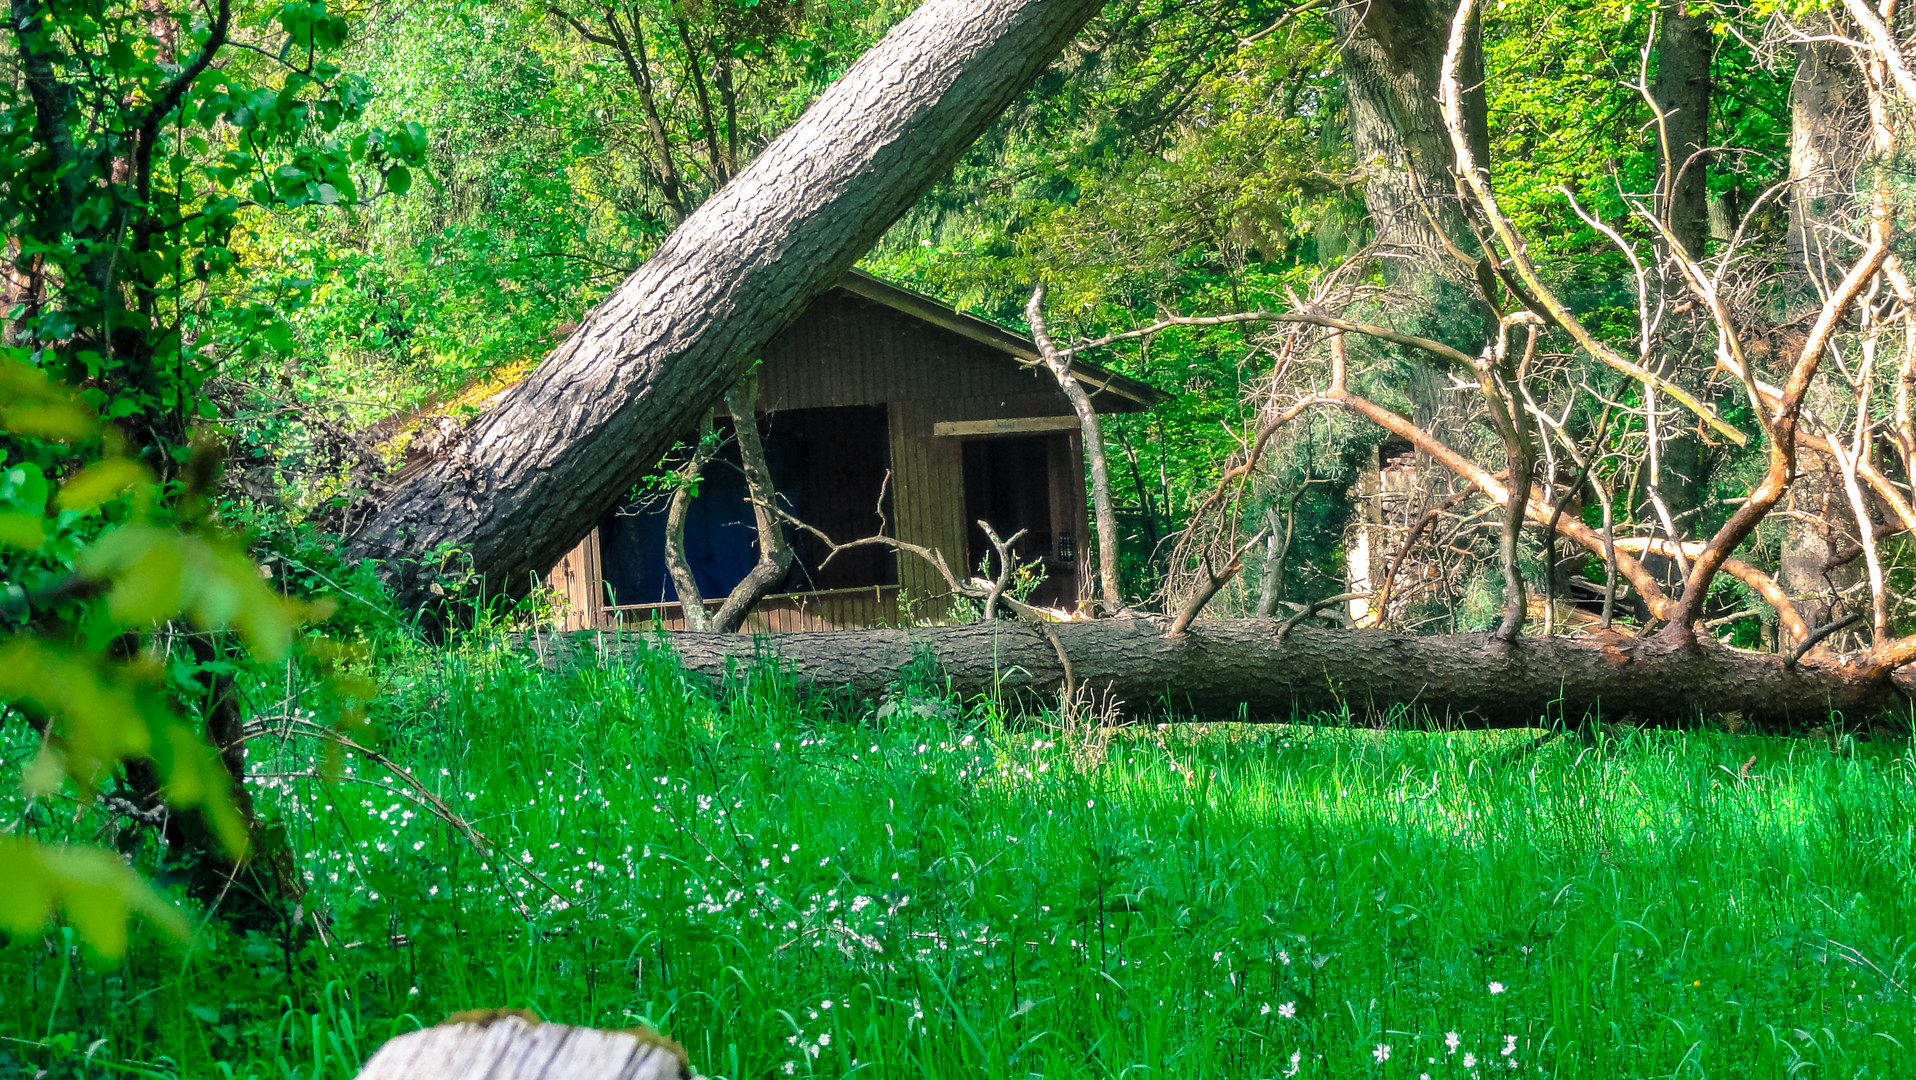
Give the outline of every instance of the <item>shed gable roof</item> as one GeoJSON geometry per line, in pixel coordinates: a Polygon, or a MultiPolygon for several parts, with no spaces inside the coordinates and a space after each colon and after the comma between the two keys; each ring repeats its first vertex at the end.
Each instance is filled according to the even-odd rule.
{"type": "MultiPolygon", "coordinates": [[[[886,282],[855,268],[840,283],[838,289],[896,310],[1027,363],[1041,364],[1043,358],[1031,338],[923,295],[886,282]]],[[[1091,362],[1074,358],[1071,362],[1072,373],[1088,387],[1121,400],[1123,404],[1100,402],[1100,411],[1144,411],[1171,400],[1169,394],[1139,380],[1115,372],[1091,362]]]]}

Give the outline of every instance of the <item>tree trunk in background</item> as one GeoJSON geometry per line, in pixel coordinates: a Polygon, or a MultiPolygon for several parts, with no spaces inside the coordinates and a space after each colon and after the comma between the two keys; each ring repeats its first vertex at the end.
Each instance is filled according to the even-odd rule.
{"type": "MultiPolygon", "coordinates": [[[[1859,147],[1868,144],[1855,129],[1866,121],[1867,107],[1861,76],[1848,46],[1831,42],[1812,42],[1797,46],[1798,65],[1791,87],[1790,177],[1788,247],[1797,267],[1818,279],[1830,276],[1823,259],[1832,238],[1825,227],[1841,219],[1849,208],[1845,196],[1853,192],[1859,147]]],[[[1827,24],[1820,29],[1834,31],[1838,28],[1827,24]]]]}
{"type": "MultiPolygon", "coordinates": [[[[1384,278],[1396,293],[1417,300],[1397,321],[1413,332],[1476,354],[1490,339],[1496,322],[1469,263],[1481,254],[1458,190],[1454,154],[1438,103],[1440,73],[1457,0],[1370,0],[1333,6],[1330,14],[1340,41],[1354,152],[1363,175],[1365,201],[1384,278]]],[[[1401,388],[1410,402],[1416,424],[1454,446],[1466,436],[1470,413],[1447,388],[1449,380],[1414,352],[1407,355],[1409,374],[1401,388]]],[[[1466,134],[1478,162],[1490,161],[1480,18],[1460,59],[1466,134]]],[[[1359,532],[1346,561],[1346,591],[1369,592],[1390,556],[1377,545],[1386,532],[1375,525],[1374,498],[1354,514],[1359,532]]],[[[1376,494],[1375,454],[1371,473],[1359,483],[1376,494]]]]}
{"type": "MultiPolygon", "coordinates": [[[[1169,618],[1139,617],[1049,625],[1055,641],[1035,626],[1005,621],[956,627],[802,633],[755,639],[738,635],[674,633],[664,638],[689,670],[719,685],[769,653],[778,657],[808,690],[871,698],[899,684],[900,673],[928,657],[937,662],[936,686],[961,695],[1001,695],[1054,704],[1065,677],[1058,653],[1069,656],[1076,686],[1116,697],[1132,716],[1175,714],[1220,719],[1293,720],[1308,712],[1350,712],[1361,718],[1386,717],[1394,707],[1412,707],[1460,727],[1531,727],[1547,720],[1626,719],[1680,726],[1699,714],[1742,713],[1746,719],[1800,731],[1829,723],[1834,708],[1855,724],[1908,704],[1904,692],[1885,678],[1870,678],[1835,658],[1812,658],[1788,668],[1779,658],[1707,644],[1684,648],[1612,634],[1599,638],[1526,638],[1504,646],[1481,634],[1419,636],[1299,627],[1283,638],[1270,620],[1204,620],[1175,638],[1164,635],[1169,618]]],[[[530,643],[547,664],[660,647],[657,635],[577,634],[539,636],[530,643]]]]}
{"type": "MultiPolygon", "coordinates": [[[[1432,309],[1416,332],[1474,352],[1486,339],[1485,308],[1471,279],[1473,269],[1447,252],[1452,246],[1474,259],[1479,252],[1457,192],[1453,155],[1438,106],[1439,77],[1455,0],[1371,0],[1365,3],[1334,5],[1331,15],[1340,40],[1354,150],[1364,176],[1364,196],[1386,280],[1396,289],[1425,298],[1432,309]]],[[[1480,161],[1489,161],[1481,38],[1474,33],[1461,63],[1468,134],[1480,161]]]]}
{"type": "MultiPolygon", "coordinates": [[[[1842,273],[1855,248],[1837,233],[1852,212],[1856,170],[1860,163],[1859,126],[1867,123],[1868,106],[1861,76],[1849,47],[1839,43],[1813,42],[1797,46],[1798,65],[1791,87],[1790,191],[1787,241],[1793,272],[1792,298],[1812,298],[1842,273]]],[[[1785,522],[1777,578],[1811,627],[1842,618],[1837,597],[1858,581],[1861,567],[1856,559],[1832,567],[1831,558],[1855,540],[1838,467],[1828,456],[1799,449],[1799,475],[1788,496],[1792,514],[1785,522]]],[[[1832,403],[1826,394],[1812,394],[1805,408],[1812,415],[1822,415],[1832,403]]],[[[1808,28],[1832,34],[1842,29],[1825,17],[1808,28]]]]}
{"type": "MultiPolygon", "coordinates": [[[[1658,191],[1656,210],[1667,219],[1671,234],[1691,259],[1703,259],[1711,233],[1707,177],[1711,91],[1710,70],[1714,44],[1706,18],[1688,13],[1686,0],[1661,0],[1655,45],[1656,67],[1650,94],[1661,114],[1658,151],[1667,168],[1658,191]]],[[[1656,491],[1677,527],[1674,539],[1687,539],[1701,524],[1697,519],[1705,478],[1712,463],[1700,436],[1682,426],[1682,414],[1665,414],[1656,491]]],[[[1701,323],[1671,318],[1661,359],[1667,373],[1682,382],[1687,367],[1709,367],[1708,359],[1699,355],[1701,323]]],[[[1681,589],[1682,573],[1675,561],[1653,556],[1652,566],[1672,589],[1681,589]]],[[[1668,279],[1681,280],[1672,268],[1668,279]]]]}
{"type": "Polygon", "coordinates": [[[1693,259],[1703,258],[1710,233],[1707,176],[1708,125],[1711,93],[1710,70],[1714,44],[1706,17],[1688,13],[1686,0],[1664,0],[1659,6],[1658,36],[1655,45],[1657,67],[1650,93],[1663,115],[1660,151],[1670,167],[1658,209],[1666,214],[1672,233],[1693,259]]]}
{"type": "Polygon", "coordinates": [[[466,561],[490,595],[523,595],[727,388],[744,377],[761,346],[842,276],[884,230],[933,184],[1099,8],[1098,0],[927,0],[861,59],[742,173],[700,208],[531,375],[469,429],[461,445],[390,493],[380,511],[351,541],[353,555],[377,560],[401,603],[427,603],[442,564],[466,561]]]}
{"type": "Polygon", "coordinates": [[[1832,622],[1850,613],[1841,602],[1841,594],[1860,580],[1861,560],[1853,558],[1833,565],[1833,557],[1857,541],[1839,467],[1829,455],[1799,449],[1798,475],[1788,494],[1788,508],[1794,512],[1785,519],[1777,580],[1811,628],[1832,622]]]}

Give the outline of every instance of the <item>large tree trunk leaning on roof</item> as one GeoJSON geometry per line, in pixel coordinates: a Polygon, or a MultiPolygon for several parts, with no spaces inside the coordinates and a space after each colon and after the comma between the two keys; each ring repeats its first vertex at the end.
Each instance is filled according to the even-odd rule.
{"type": "MultiPolygon", "coordinates": [[[[1800,731],[1828,724],[1833,709],[1855,724],[1908,701],[1887,674],[1862,662],[1815,653],[1792,667],[1777,656],[1738,651],[1706,642],[1690,648],[1614,635],[1586,639],[1527,637],[1505,646],[1482,634],[1420,636],[1298,627],[1287,632],[1270,620],[1202,620],[1176,637],[1165,635],[1170,619],[1150,616],[1035,626],[1001,620],[992,625],[785,634],[773,638],[676,632],[665,637],[688,670],[719,684],[770,651],[790,665],[801,685],[815,691],[873,698],[899,682],[901,672],[928,658],[958,695],[999,694],[1055,703],[1066,676],[1059,655],[1068,656],[1075,686],[1117,698],[1132,716],[1158,715],[1161,703],[1177,714],[1223,719],[1288,720],[1308,712],[1337,712],[1347,706],[1359,719],[1385,716],[1395,707],[1413,708],[1462,727],[1518,727],[1589,718],[1682,725],[1698,714],[1742,713],[1747,720],[1800,731]]],[[[602,653],[612,657],[660,647],[657,635],[588,633],[540,636],[529,644],[550,665],[602,653]]]]}
{"type": "Polygon", "coordinates": [[[465,559],[491,595],[523,595],[724,392],[742,378],[762,346],[841,276],[946,170],[1100,7],[1098,0],[927,0],[865,55],[752,164],[696,212],[526,380],[474,424],[453,453],[400,484],[351,543],[354,554],[378,560],[402,603],[426,603],[441,559],[465,559]]]}

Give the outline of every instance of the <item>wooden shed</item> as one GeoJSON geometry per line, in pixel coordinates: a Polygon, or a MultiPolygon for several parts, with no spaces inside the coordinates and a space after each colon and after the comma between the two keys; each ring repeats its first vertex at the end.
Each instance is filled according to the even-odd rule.
{"type": "MultiPolygon", "coordinates": [[[[986,519],[1004,537],[1025,529],[1017,555],[1045,567],[1036,602],[1073,608],[1087,592],[1088,505],[1079,422],[1028,337],[854,271],[765,347],[759,368],[759,426],[782,507],[840,542],[881,533],[940,551],[961,575],[990,557],[990,546],[973,522],[986,519]]],[[[785,583],[757,607],[747,627],[772,632],[881,626],[942,614],[948,600],[944,581],[921,561],[871,546],[826,562],[817,539],[793,532],[794,565],[785,583]]],[[[683,613],[664,567],[665,496],[640,490],[609,514],[551,572],[549,582],[564,601],[568,629],[644,624],[656,619],[682,629],[683,613]]],[[[687,556],[710,608],[715,609],[756,559],[756,535],[735,454],[707,467],[686,525],[687,556]]],[[[1101,412],[1137,412],[1169,399],[1160,391],[1092,364],[1077,361],[1072,368],[1101,412]]]]}

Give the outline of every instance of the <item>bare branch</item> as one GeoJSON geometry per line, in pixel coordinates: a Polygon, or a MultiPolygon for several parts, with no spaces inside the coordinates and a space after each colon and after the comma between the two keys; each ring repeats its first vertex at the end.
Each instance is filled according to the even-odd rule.
{"type": "Polygon", "coordinates": [[[1070,369],[1070,353],[1058,351],[1050,337],[1043,313],[1046,286],[1042,280],[1035,285],[1026,309],[1027,319],[1040,354],[1076,413],[1082,429],[1082,440],[1091,478],[1102,602],[1108,614],[1116,614],[1124,609],[1119,587],[1118,558],[1118,533],[1099,418],[1087,395],[1070,369]]]}
{"type": "Polygon", "coordinates": [[[1214,572],[1210,569],[1208,556],[1205,560],[1206,582],[1179,613],[1168,631],[1166,636],[1179,636],[1185,632],[1204,607],[1241,569],[1242,557],[1258,544],[1263,542],[1269,530],[1265,529],[1258,532],[1236,550],[1226,567],[1220,572],[1214,572]]]}
{"type": "Polygon", "coordinates": [[[1680,387],[1637,362],[1621,355],[1586,328],[1544,281],[1528,258],[1526,246],[1500,207],[1491,188],[1484,164],[1477,162],[1467,136],[1462,111],[1462,93],[1458,73],[1463,46],[1477,9],[1477,0],[1462,0],[1453,20],[1441,78],[1440,104],[1457,162],[1458,171],[1497,238],[1505,248],[1509,262],[1543,308],[1542,314],[1571,334],[1581,348],[1605,364],[1667,394],[1739,447],[1747,444],[1748,437],[1680,387]]]}
{"type": "Polygon", "coordinates": [[[702,473],[718,450],[710,410],[701,416],[698,438],[691,459],[681,470],[667,510],[664,556],[668,573],[680,602],[688,628],[697,631],[709,631],[710,624],[704,605],[704,599],[690,566],[685,547],[686,519],[702,473]]]}
{"type": "Polygon", "coordinates": [[[1258,310],[1215,316],[1168,316],[1146,327],[1087,341],[1060,354],[1069,357],[1118,342],[1151,336],[1173,327],[1184,326],[1196,327],[1235,325],[1247,323],[1296,323],[1361,334],[1426,352],[1449,365],[1468,369],[1474,361],[1471,356],[1444,343],[1373,324],[1360,323],[1310,311],[1274,312],[1258,310]]]}
{"type": "Polygon", "coordinates": [[[1013,546],[1026,535],[1028,530],[1020,530],[1007,539],[1001,539],[989,523],[981,519],[977,522],[998,555],[999,561],[999,570],[987,594],[983,611],[982,620],[988,625],[995,619],[997,604],[1004,597],[1006,588],[1018,565],[1013,546]]]}
{"type": "Polygon", "coordinates": [[[1882,18],[1863,0],[1845,0],[1845,9],[1864,31],[1874,57],[1887,67],[1904,96],[1911,104],[1916,105],[1916,77],[1904,59],[1901,47],[1895,40],[1882,18]]]}
{"type": "Polygon", "coordinates": [[[736,632],[757,603],[786,577],[794,557],[775,509],[776,497],[764,448],[756,425],[757,378],[749,377],[726,394],[726,407],[731,414],[756,525],[758,560],[745,578],[735,586],[712,621],[712,630],[723,633],[736,632]]]}
{"type": "Polygon", "coordinates": [[[1411,551],[1424,531],[1443,514],[1470,496],[1477,493],[1473,488],[1467,488],[1450,495],[1436,505],[1432,506],[1423,512],[1408,531],[1402,544],[1389,565],[1373,606],[1377,613],[1378,626],[1382,626],[1388,614],[1388,608],[1393,596],[1395,581],[1411,551]]]}

